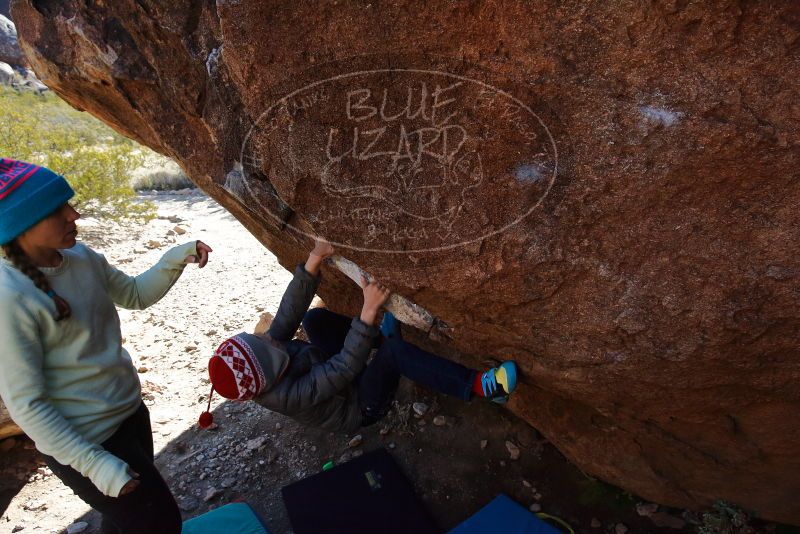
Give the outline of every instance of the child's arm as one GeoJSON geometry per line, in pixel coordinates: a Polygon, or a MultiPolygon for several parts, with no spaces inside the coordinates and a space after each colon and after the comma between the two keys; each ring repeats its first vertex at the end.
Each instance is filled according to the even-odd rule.
{"type": "Polygon", "coordinates": [[[100,262],[106,277],[109,295],[116,304],[127,309],[144,309],[159,301],[171,288],[181,275],[187,262],[192,263],[197,261],[201,267],[205,266],[211,249],[199,240],[172,248],[164,254],[158,263],[145,272],[135,277],[126,274],[110,265],[103,255],[94,253],[96,260],[100,262]]]}
{"type": "Polygon", "coordinates": [[[42,369],[44,354],[38,335],[38,326],[33,312],[27,310],[21,301],[25,296],[3,295],[3,303],[14,303],[0,307],[0,337],[4,345],[0,358],[3,368],[0,374],[0,394],[12,418],[35,443],[40,451],[55,458],[59,463],[70,466],[88,478],[106,496],[117,497],[122,489],[132,478],[127,463],[105,450],[99,445],[91,443],[73,429],[72,425],[49,403],[42,369]]]}
{"type": "Polygon", "coordinates": [[[367,325],[358,318],[354,318],[341,351],[323,363],[312,366],[309,372],[291,383],[290,387],[280,397],[282,404],[282,413],[291,414],[313,406],[334,396],[352,382],[365,365],[375,337],[379,334],[378,329],[375,325],[367,325]]]}
{"type": "Polygon", "coordinates": [[[375,281],[368,283],[364,282],[364,303],[360,318],[354,318],[341,351],[325,362],[313,366],[308,373],[293,382],[282,399],[284,413],[290,414],[317,404],[331,398],[353,381],[357,374],[362,370],[379,331],[375,324],[377,312],[389,297],[389,291],[375,281]]]}
{"type": "Polygon", "coordinates": [[[268,335],[275,340],[286,342],[293,338],[314,296],[319,285],[319,272],[322,261],[333,253],[333,249],[329,242],[317,238],[314,249],[310,253],[305,265],[297,265],[293,279],[285,291],[274,319],[268,331],[268,335]]]}

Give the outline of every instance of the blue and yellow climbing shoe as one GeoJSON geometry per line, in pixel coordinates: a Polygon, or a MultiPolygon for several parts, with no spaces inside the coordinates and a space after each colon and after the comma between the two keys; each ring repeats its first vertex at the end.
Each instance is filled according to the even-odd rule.
{"type": "Polygon", "coordinates": [[[517,370],[515,362],[511,361],[507,361],[496,367],[492,368],[483,373],[479,374],[476,378],[476,386],[479,379],[480,382],[480,391],[484,397],[488,398],[494,402],[502,404],[507,402],[510,394],[515,390],[517,383],[517,370]]]}

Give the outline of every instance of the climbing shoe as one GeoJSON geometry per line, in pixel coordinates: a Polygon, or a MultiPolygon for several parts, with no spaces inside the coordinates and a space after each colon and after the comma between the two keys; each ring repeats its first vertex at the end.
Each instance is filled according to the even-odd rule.
{"type": "Polygon", "coordinates": [[[515,390],[517,383],[517,370],[515,362],[511,361],[506,361],[500,365],[490,369],[476,377],[476,384],[480,379],[480,391],[484,397],[488,398],[494,402],[502,404],[507,402],[510,394],[515,390]]]}

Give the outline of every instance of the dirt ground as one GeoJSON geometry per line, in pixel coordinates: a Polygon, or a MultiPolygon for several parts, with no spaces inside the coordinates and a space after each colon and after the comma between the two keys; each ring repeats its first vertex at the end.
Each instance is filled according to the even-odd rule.
{"type": "MultiPolygon", "coordinates": [[[[209,385],[206,367],[209,355],[224,337],[253,328],[261,312],[275,312],[290,275],[226,210],[196,191],[142,195],[157,203],[159,217],[142,227],[86,220],[81,223],[82,240],[105,254],[111,263],[132,274],[146,270],[172,244],[200,238],[215,249],[208,267],[202,270],[191,267],[163,300],[145,311],[120,311],[126,345],[140,374],[145,401],[151,412],[158,466],[174,493],[186,520],[230,501],[243,500],[251,504],[274,533],[292,532],[280,493],[281,487],[321,470],[323,464],[333,458],[337,463],[379,447],[386,447],[398,461],[443,531],[454,527],[502,492],[526,507],[533,506],[563,519],[577,532],[651,533],[692,531],[691,523],[681,529],[657,527],[655,522],[672,521],[678,526],[693,516],[674,510],[644,506],[638,498],[591,478],[574,467],[536,431],[497,405],[481,401],[464,403],[403,382],[395,410],[388,421],[363,430],[360,445],[348,446],[354,435],[340,435],[303,428],[289,419],[250,403],[231,403],[215,395],[212,407],[218,428],[203,431],[195,424],[207,401],[209,385]],[[413,402],[427,404],[427,412],[420,418],[411,407],[413,402]],[[507,441],[519,448],[519,458],[513,461],[507,441]]],[[[30,441],[20,436],[0,443],[0,532],[80,532],[98,531],[99,518],[42,464],[30,441]]],[[[758,531],[776,531],[775,525],[762,525],[758,531]]]]}

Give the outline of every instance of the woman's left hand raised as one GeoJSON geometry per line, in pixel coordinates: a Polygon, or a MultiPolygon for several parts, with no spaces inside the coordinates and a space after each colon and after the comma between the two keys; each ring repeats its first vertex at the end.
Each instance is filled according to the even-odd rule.
{"type": "Polygon", "coordinates": [[[196,243],[197,255],[191,255],[186,257],[185,262],[188,263],[198,263],[198,268],[203,268],[207,264],[209,259],[209,254],[214,251],[206,244],[198,240],[196,243]]]}

